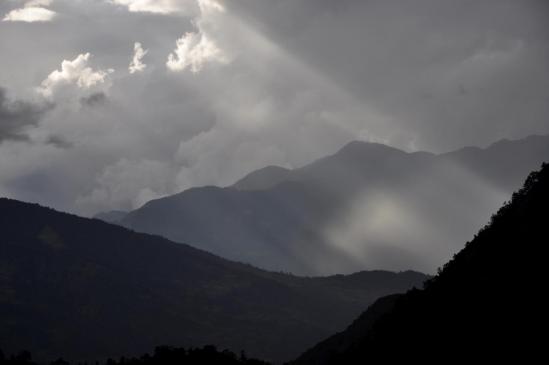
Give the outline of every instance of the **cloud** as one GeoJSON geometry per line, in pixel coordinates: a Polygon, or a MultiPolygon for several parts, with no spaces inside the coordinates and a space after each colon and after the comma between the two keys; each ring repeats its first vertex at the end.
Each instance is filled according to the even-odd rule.
{"type": "Polygon", "coordinates": [[[45,22],[50,21],[56,16],[56,12],[55,12],[44,7],[51,5],[52,0],[32,0],[25,3],[22,8],[15,9],[9,12],[4,16],[3,21],[22,22],[45,22]]]}
{"type": "Polygon", "coordinates": [[[176,49],[169,56],[166,65],[170,70],[175,72],[182,71],[188,68],[194,73],[198,73],[208,62],[216,62],[225,63],[226,59],[223,53],[211,39],[205,34],[201,32],[186,32],[176,43],[176,49]]]}
{"type": "Polygon", "coordinates": [[[143,57],[148,53],[148,50],[144,50],[142,47],[141,43],[137,42],[134,45],[134,55],[132,60],[129,66],[129,70],[130,74],[133,74],[137,72],[141,72],[145,69],[147,65],[142,62],[143,57]]]}
{"type": "Polygon", "coordinates": [[[77,200],[77,204],[88,207],[92,207],[97,211],[110,208],[113,202],[119,207],[123,209],[136,209],[151,199],[158,198],[165,195],[171,190],[169,184],[164,177],[173,175],[173,168],[167,162],[152,160],[147,160],[137,161],[123,158],[104,168],[96,178],[97,186],[90,193],[80,196],[77,200]]]}
{"type": "MultiPolygon", "coordinates": [[[[359,102],[367,102],[394,121],[390,128],[414,143],[418,148],[441,152],[468,144],[480,145],[511,135],[524,136],[530,133],[547,133],[549,124],[545,116],[548,110],[546,86],[549,79],[548,59],[549,3],[535,0],[470,2],[463,6],[448,0],[413,0],[403,6],[395,1],[370,1],[344,0],[336,2],[309,0],[286,1],[276,6],[269,2],[241,0],[226,2],[227,12],[235,13],[289,53],[325,77],[359,102]]],[[[411,144],[403,139],[392,139],[388,143],[401,147],[411,144]]]]}
{"type": "Polygon", "coordinates": [[[31,0],[26,2],[25,6],[49,6],[54,1],[52,0],[31,0]]]}
{"type": "Polygon", "coordinates": [[[216,0],[197,0],[200,10],[202,14],[213,11],[221,12],[225,12],[225,7],[220,3],[216,0]]]}
{"type": "Polygon", "coordinates": [[[112,0],[113,3],[119,5],[126,6],[130,12],[140,12],[162,14],[169,14],[181,12],[187,12],[192,6],[192,1],[170,0],[112,0]]]}
{"type": "Polygon", "coordinates": [[[5,140],[28,140],[29,136],[25,133],[27,128],[35,126],[38,124],[44,114],[50,107],[37,105],[29,102],[21,101],[12,101],[8,99],[6,90],[0,87],[0,143],[5,140]]]}
{"type": "Polygon", "coordinates": [[[68,86],[75,86],[79,89],[87,91],[91,91],[103,88],[107,89],[111,86],[108,78],[109,74],[113,73],[114,69],[100,70],[94,70],[89,65],[90,53],[79,54],[74,60],[64,60],[61,65],[61,69],[52,71],[47,78],[43,81],[37,91],[44,96],[50,98],[56,93],[68,86]]]}
{"type": "Polygon", "coordinates": [[[458,251],[489,219],[490,215],[509,198],[510,192],[494,186],[493,181],[489,181],[466,168],[448,161],[435,167],[423,170],[422,174],[416,175],[411,179],[404,178],[400,181],[381,185],[371,184],[358,193],[341,208],[333,219],[324,226],[324,238],[333,248],[360,263],[362,267],[396,270],[410,269],[431,273],[444,262],[448,261],[453,253],[458,251]]]}
{"type": "Polygon", "coordinates": [[[179,72],[189,68],[192,73],[197,73],[208,63],[228,63],[228,56],[217,44],[213,39],[211,35],[212,26],[211,25],[217,15],[225,12],[225,8],[216,1],[212,0],[196,0],[200,10],[199,15],[193,19],[193,23],[197,29],[192,32],[186,32],[181,38],[176,41],[176,48],[173,52],[169,54],[166,64],[168,69],[175,72],[179,72]]]}

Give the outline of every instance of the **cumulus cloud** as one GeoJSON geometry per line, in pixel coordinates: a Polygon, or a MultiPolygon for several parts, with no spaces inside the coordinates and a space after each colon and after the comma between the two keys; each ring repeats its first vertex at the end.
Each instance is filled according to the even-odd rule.
{"type": "Polygon", "coordinates": [[[50,21],[56,16],[56,12],[46,8],[48,6],[51,4],[52,0],[32,0],[25,3],[22,8],[15,9],[9,12],[4,16],[3,21],[24,22],[45,22],[50,21]]]}
{"type": "Polygon", "coordinates": [[[195,32],[186,32],[181,38],[176,41],[176,48],[173,53],[169,54],[166,65],[169,70],[177,72],[182,71],[188,68],[194,73],[198,73],[207,63],[224,63],[228,62],[228,57],[212,38],[210,34],[210,28],[211,18],[214,17],[219,13],[225,12],[225,8],[214,0],[198,0],[200,15],[195,18],[193,22],[197,29],[195,32]]]}
{"type": "Polygon", "coordinates": [[[119,5],[126,6],[130,12],[144,12],[162,14],[170,14],[180,12],[185,12],[189,10],[192,6],[192,1],[170,0],[112,0],[113,3],[119,5]]]}
{"type": "Polygon", "coordinates": [[[51,97],[57,92],[68,86],[75,86],[80,89],[85,90],[97,90],[102,88],[107,89],[111,86],[108,78],[109,74],[113,73],[114,69],[100,70],[95,70],[89,66],[89,62],[91,53],[79,54],[74,60],[62,60],[61,69],[52,71],[47,78],[42,81],[41,85],[38,89],[39,93],[46,97],[51,97]]]}
{"type": "Polygon", "coordinates": [[[169,56],[166,65],[171,71],[182,71],[188,68],[194,73],[199,72],[208,62],[225,62],[225,57],[220,49],[207,35],[201,32],[186,32],[176,43],[176,49],[169,56]]]}
{"type": "Polygon", "coordinates": [[[134,53],[133,58],[128,68],[131,75],[132,74],[144,71],[147,65],[142,62],[143,57],[148,53],[148,50],[144,50],[141,44],[142,43],[136,42],[134,45],[134,53]]]}
{"type": "Polygon", "coordinates": [[[28,136],[25,132],[28,127],[36,126],[44,114],[49,108],[48,106],[40,106],[30,102],[9,100],[7,94],[6,90],[0,87],[0,143],[4,140],[27,140],[28,136]]]}
{"type": "Polygon", "coordinates": [[[200,9],[203,14],[207,12],[214,11],[223,12],[225,11],[225,7],[220,3],[216,0],[197,0],[200,9]]]}

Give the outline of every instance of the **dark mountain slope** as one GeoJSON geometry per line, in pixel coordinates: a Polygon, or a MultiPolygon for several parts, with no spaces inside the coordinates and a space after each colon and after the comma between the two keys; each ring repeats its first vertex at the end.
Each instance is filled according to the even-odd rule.
{"type": "Polygon", "coordinates": [[[431,272],[460,248],[461,244],[477,231],[495,209],[519,187],[524,176],[549,158],[549,136],[535,136],[517,141],[501,141],[485,149],[469,148],[446,154],[438,155],[423,152],[409,153],[380,144],[353,141],[332,155],[295,170],[270,167],[252,173],[230,188],[207,187],[190,189],[175,195],[151,201],[123,218],[120,224],[139,231],[162,235],[177,242],[186,242],[226,258],[247,262],[265,268],[303,274],[349,273],[366,267],[399,270],[412,269],[431,272]]]}
{"type": "Polygon", "coordinates": [[[406,290],[423,282],[425,276],[417,273],[363,272],[348,276],[305,278],[263,271],[247,265],[231,262],[183,244],[174,243],[160,237],[137,233],[98,220],[82,218],[35,205],[0,198],[0,348],[9,353],[28,348],[36,358],[49,360],[60,356],[71,359],[99,359],[103,357],[138,354],[157,345],[194,346],[213,344],[236,351],[245,350],[251,355],[274,361],[287,360],[330,333],[339,330],[366,306],[381,296],[406,290]]]}
{"type": "Polygon", "coordinates": [[[446,264],[436,277],[428,281],[424,290],[413,290],[405,294],[380,299],[345,331],[322,342],[305,353],[292,364],[303,365],[377,363],[391,363],[397,360],[415,361],[433,359],[443,362],[459,359],[474,359],[509,360],[521,358],[520,363],[528,363],[527,359],[544,354],[543,335],[546,306],[545,277],[546,246],[549,241],[547,229],[549,221],[549,165],[545,164],[540,171],[530,174],[522,189],[513,195],[511,202],[502,207],[487,226],[480,231],[450,262],[446,264]]]}
{"type": "Polygon", "coordinates": [[[343,357],[351,348],[359,343],[367,336],[372,329],[372,327],[381,316],[385,315],[394,309],[395,303],[402,294],[394,294],[392,295],[383,297],[379,299],[374,303],[351,324],[346,330],[336,334],[322,341],[300,356],[293,364],[329,364],[337,361],[343,357]]]}
{"type": "Polygon", "coordinates": [[[265,268],[307,274],[321,271],[319,267],[337,264],[337,267],[349,265],[358,270],[358,266],[325,243],[316,222],[324,220],[331,205],[325,203],[325,199],[315,190],[307,190],[304,185],[296,183],[284,183],[266,191],[241,191],[231,188],[208,187],[191,189],[179,194],[150,202],[140,209],[129,213],[121,222],[126,227],[140,231],[160,234],[177,242],[187,242],[194,246],[237,261],[247,262],[265,268]],[[327,262],[326,257],[332,257],[327,262]]]}

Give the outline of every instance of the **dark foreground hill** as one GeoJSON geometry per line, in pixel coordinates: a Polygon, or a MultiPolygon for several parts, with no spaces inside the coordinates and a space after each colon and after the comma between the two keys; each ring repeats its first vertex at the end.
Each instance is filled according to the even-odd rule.
{"type": "Polygon", "coordinates": [[[211,187],[193,188],[177,194],[152,201],[120,218],[115,222],[138,231],[161,235],[177,242],[185,242],[225,258],[250,263],[261,268],[286,271],[296,274],[317,275],[354,272],[365,267],[398,270],[412,269],[424,272],[434,272],[441,263],[447,261],[461,246],[521,184],[523,177],[549,159],[549,136],[532,136],[523,140],[498,142],[484,149],[471,147],[440,155],[423,152],[408,153],[385,145],[353,141],[334,154],[294,170],[270,167],[253,172],[229,188],[211,187]]]}
{"type": "Polygon", "coordinates": [[[530,175],[521,190],[514,194],[511,202],[502,207],[487,226],[480,231],[434,278],[428,281],[424,290],[412,290],[403,295],[396,295],[379,299],[346,330],[331,337],[306,352],[292,364],[303,365],[393,363],[398,359],[411,363],[437,359],[441,363],[451,363],[457,359],[464,359],[468,362],[483,360],[493,363],[503,359],[520,363],[529,363],[528,359],[537,358],[536,362],[545,357],[546,289],[546,247],[549,242],[549,165],[545,164],[541,170],[530,175]]]}
{"type": "Polygon", "coordinates": [[[426,276],[413,272],[396,273],[376,271],[319,278],[305,278],[263,271],[247,265],[228,261],[184,244],[173,243],[161,237],[138,233],[97,220],[82,218],[35,205],[0,198],[0,347],[6,353],[14,353],[22,349],[30,350],[35,358],[45,360],[61,357],[71,360],[92,360],[121,355],[130,356],[138,355],[159,345],[192,347],[212,344],[238,352],[243,349],[250,355],[273,361],[288,360],[326,336],[341,329],[365,307],[381,296],[404,291],[423,282],[426,276]]]}

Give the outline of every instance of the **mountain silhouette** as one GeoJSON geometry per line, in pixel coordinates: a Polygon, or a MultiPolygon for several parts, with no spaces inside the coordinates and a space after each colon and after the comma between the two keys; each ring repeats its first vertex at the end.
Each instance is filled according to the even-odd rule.
{"type": "Polygon", "coordinates": [[[70,360],[98,360],[113,356],[135,356],[158,345],[193,347],[213,344],[236,351],[244,350],[251,355],[271,361],[289,360],[322,338],[342,328],[366,306],[379,297],[421,285],[427,276],[414,272],[395,273],[383,271],[360,272],[350,275],[309,278],[264,271],[251,266],[226,260],[184,244],[174,243],[158,236],[139,233],[95,219],[83,218],[36,205],[0,198],[0,347],[6,353],[11,354],[23,349],[31,351],[35,359],[48,361],[60,357],[70,360]]]}
{"type": "Polygon", "coordinates": [[[405,294],[381,298],[357,319],[344,331],[321,342],[294,361],[293,365],[311,365],[381,363],[428,361],[443,362],[485,360],[490,363],[501,361],[527,363],[545,357],[545,347],[542,343],[546,300],[544,299],[546,246],[549,241],[547,232],[549,199],[549,164],[544,164],[541,170],[530,174],[521,190],[513,194],[511,202],[505,204],[465,247],[439,271],[438,275],[427,282],[423,290],[413,289],[405,294]]]}
{"type": "Polygon", "coordinates": [[[269,167],[253,172],[229,188],[211,187],[192,188],[178,194],[151,201],[121,218],[119,224],[138,231],[162,235],[176,242],[185,242],[223,257],[252,264],[266,269],[311,275],[355,272],[364,268],[432,272],[460,248],[460,244],[472,236],[499,206],[519,187],[524,176],[549,158],[549,136],[532,136],[522,140],[498,142],[486,148],[467,148],[439,155],[425,152],[408,153],[382,144],[353,141],[334,154],[297,169],[290,170],[279,167],[269,167]]]}

